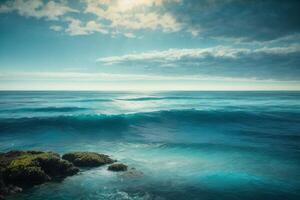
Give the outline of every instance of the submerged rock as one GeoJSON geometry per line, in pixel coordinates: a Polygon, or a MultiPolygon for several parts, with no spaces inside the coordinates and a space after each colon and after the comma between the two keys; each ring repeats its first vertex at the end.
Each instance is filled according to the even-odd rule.
{"type": "Polygon", "coordinates": [[[143,172],[139,171],[134,168],[130,168],[130,169],[120,175],[122,178],[127,178],[129,179],[134,178],[138,178],[143,176],[144,175],[143,172]]]}
{"type": "Polygon", "coordinates": [[[49,181],[54,178],[62,178],[73,175],[79,172],[79,169],[77,168],[71,163],[65,160],[62,160],[58,154],[52,152],[32,151],[11,151],[9,152],[0,154],[0,195],[4,196],[5,195],[10,193],[14,193],[18,192],[22,190],[21,188],[25,188],[40,184],[49,181]]]}
{"type": "Polygon", "coordinates": [[[115,163],[117,164],[113,164],[108,167],[108,170],[113,171],[127,171],[128,166],[124,164],[120,163],[115,163]]]}
{"type": "Polygon", "coordinates": [[[62,158],[72,163],[76,166],[81,167],[95,167],[107,164],[110,164],[114,162],[115,161],[108,156],[108,155],[96,153],[94,152],[71,152],[73,153],[68,153],[63,155],[62,158]]]}

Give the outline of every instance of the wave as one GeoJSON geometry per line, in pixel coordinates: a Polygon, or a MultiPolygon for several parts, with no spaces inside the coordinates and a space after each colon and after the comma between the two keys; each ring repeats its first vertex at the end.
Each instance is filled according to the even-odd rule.
{"type": "Polygon", "coordinates": [[[169,96],[165,97],[145,97],[129,98],[121,98],[116,100],[131,101],[144,101],[161,100],[186,100],[184,99],[188,100],[199,99],[201,98],[192,97],[176,96],[169,96]]]}
{"type": "Polygon", "coordinates": [[[296,130],[299,128],[300,120],[300,113],[284,113],[278,112],[266,113],[235,111],[218,111],[210,110],[212,111],[189,110],[167,110],[165,111],[160,111],[152,112],[127,114],[113,115],[69,115],[50,117],[13,118],[4,118],[0,119],[0,130],[3,132],[20,132],[28,130],[40,129],[41,128],[48,129],[52,128],[64,130],[90,131],[99,131],[103,130],[108,131],[123,131],[128,129],[131,127],[143,126],[147,124],[151,124],[156,127],[172,125],[173,126],[179,126],[184,123],[193,126],[199,126],[199,127],[207,125],[217,126],[222,124],[226,124],[230,126],[239,125],[248,125],[259,128],[271,124],[274,126],[288,125],[292,127],[296,130]]]}
{"type": "Polygon", "coordinates": [[[110,99],[106,99],[97,98],[93,99],[87,99],[77,100],[74,102],[110,102],[114,100],[110,99]]]}
{"type": "Polygon", "coordinates": [[[86,110],[89,108],[77,107],[29,107],[31,108],[27,108],[11,109],[1,110],[0,112],[4,113],[5,112],[72,112],[86,110]]]}

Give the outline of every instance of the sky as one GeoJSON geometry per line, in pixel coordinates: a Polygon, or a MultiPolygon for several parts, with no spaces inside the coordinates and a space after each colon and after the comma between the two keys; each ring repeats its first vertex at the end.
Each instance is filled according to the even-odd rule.
{"type": "Polygon", "coordinates": [[[131,0],[0,0],[0,90],[300,90],[300,1],[294,0],[131,0]]]}

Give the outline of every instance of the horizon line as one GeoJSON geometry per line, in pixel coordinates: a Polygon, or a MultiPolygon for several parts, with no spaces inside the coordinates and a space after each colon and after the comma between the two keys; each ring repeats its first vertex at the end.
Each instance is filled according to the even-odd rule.
{"type": "Polygon", "coordinates": [[[6,90],[0,89],[0,92],[111,92],[109,91],[114,92],[163,92],[172,91],[177,92],[175,91],[182,92],[227,92],[260,92],[258,91],[267,92],[300,92],[300,89],[294,90],[293,89],[289,90],[278,90],[280,89],[268,90],[261,89],[253,90],[175,90],[177,89],[173,90],[113,90],[115,89],[109,90],[69,90],[61,89],[63,90],[55,89],[40,90],[30,89],[26,90],[28,89],[23,90],[15,89],[6,90]]]}

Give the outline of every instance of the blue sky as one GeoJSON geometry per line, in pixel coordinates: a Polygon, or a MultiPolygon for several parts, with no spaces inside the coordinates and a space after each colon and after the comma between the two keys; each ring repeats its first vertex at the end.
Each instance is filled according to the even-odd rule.
{"type": "Polygon", "coordinates": [[[5,90],[157,90],[300,90],[300,1],[254,0],[121,0],[80,0],[76,1],[58,0],[49,1],[37,0],[1,0],[0,8],[0,89],[5,90]]]}

